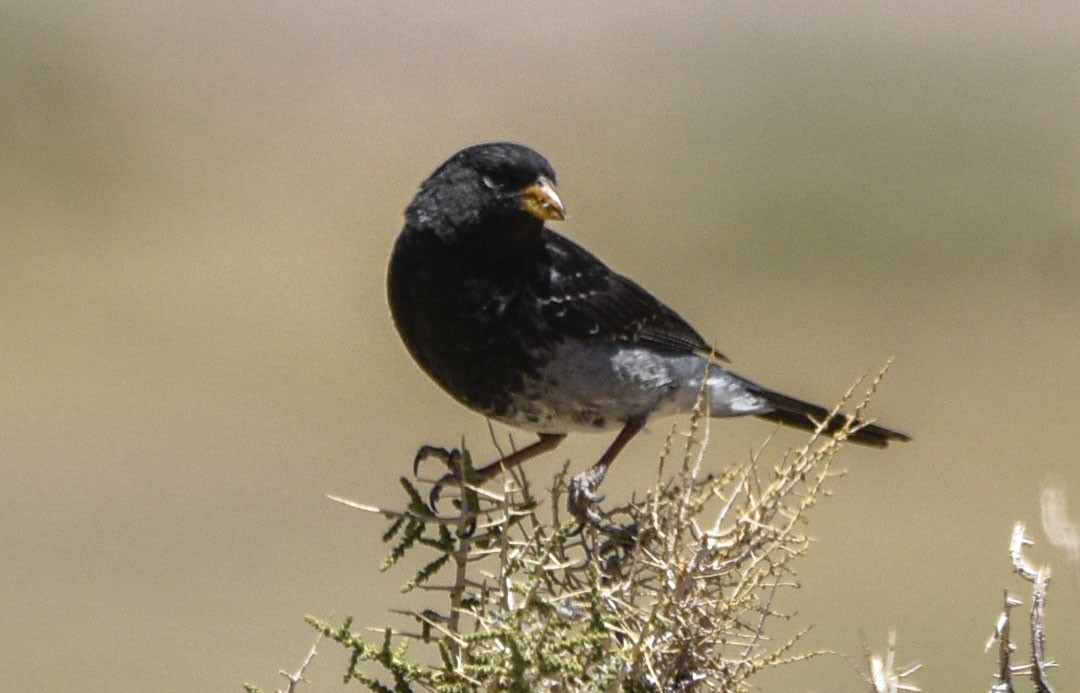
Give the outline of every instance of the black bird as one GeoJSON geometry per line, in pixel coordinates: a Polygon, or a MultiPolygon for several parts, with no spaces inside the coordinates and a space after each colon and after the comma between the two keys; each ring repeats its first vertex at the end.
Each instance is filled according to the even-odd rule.
{"type": "MultiPolygon", "coordinates": [[[[393,247],[388,270],[388,298],[394,322],[409,352],[424,371],[455,399],[485,416],[538,434],[540,440],[476,471],[481,481],[558,445],[569,432],[620,430],[614,441],[591,470],[574,479],[570,508],[582,519],[608,466],[649,418],[692,409],[705,381],[707,412],[716,417],[752,415],[811,431],[830,416],[828,409],[776,392],[735,374],[715,361],[721,357],[684,319],[630,279],[616,273],[588,251],[543,224],[564,219],[564,207],[556,188],[555,172],[544,156],[521,144],[500,142],[475,145],[457,152],[426,179],[405,212],[405,224],[393,247]]],[[[849,440],[876,447],[910,439],[906,434],[872,423],[854,422],[849,440]]],[[[827,426],[830,432],[841,428],[847,420],[837,416],[827,426]]]]}

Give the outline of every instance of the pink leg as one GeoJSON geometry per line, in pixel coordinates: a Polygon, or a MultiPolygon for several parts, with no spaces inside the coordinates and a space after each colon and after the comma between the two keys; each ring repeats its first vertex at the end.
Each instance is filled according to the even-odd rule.
{"type": "Polygon", "coordinates": [[[532,444],[508,455],[475,471],[476,475],[481,481],[485,481],[499,474],[504,470],[511,470],[531,458],[555,448],[565,439],[566,434],[539,434],[539,440],[532,444]]]}

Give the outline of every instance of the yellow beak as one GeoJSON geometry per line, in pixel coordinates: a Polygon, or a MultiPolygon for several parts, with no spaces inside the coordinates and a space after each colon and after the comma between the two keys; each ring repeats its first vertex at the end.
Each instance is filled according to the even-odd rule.
{"type": "Polygon", "coordinates": [[[553,182],[545,176],[540,176],[536,181],[518,194],[522,207],[532,215],[542,220],[551,220],[560,221],[565,219],[565,209],[563,205],[553,182]]]}

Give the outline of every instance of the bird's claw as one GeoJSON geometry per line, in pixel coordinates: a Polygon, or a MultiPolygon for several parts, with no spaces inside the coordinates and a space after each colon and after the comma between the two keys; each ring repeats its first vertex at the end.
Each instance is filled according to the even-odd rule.
{"type": "Polygon", "coordinates": [[[597,493],[596,489],[603,477],[594,467],[574,476],[570,481],[568,496],[568,511],[579,523],[582,529],[587,525],[599,525],[602,520],[597,505],[604,500],[604,495],[597,493]]]}
{"type": "Polygon", "coordinates": [[[437,505],[444,487],[453,483],[460,483],[463,475],[463,453],[457,449],[447,449],[435,446],[424,445],[418,451],[414,459],[413,470],[414,476],[418,476],[420,464],[425,460],[432,458],[440,462],[450,470],[437,481],[436,481],[429,494],[428,505],[432,513],[437,513],[437,505]]]}
{"type": "Polygon", "coordinates": [[[460,467],[458,470],[449,472],[439,479],[432,488],[429,494],[429,506],[432,512],[437,512],[437,507],[443,488],[448,485],[460,483],[461,479],[460,467]]]}
{"type": "Polygon", "coordinates": [[[413,475],[418,477],[420,464],[426,459],[433,458],[437,460],[453,471],[454,469],[461,470],[462,454],[460,450],[456,449],[447,450],[449,449],[428,445],[424,445],[419,448],[414,459],[413,466],[413,475]]]}

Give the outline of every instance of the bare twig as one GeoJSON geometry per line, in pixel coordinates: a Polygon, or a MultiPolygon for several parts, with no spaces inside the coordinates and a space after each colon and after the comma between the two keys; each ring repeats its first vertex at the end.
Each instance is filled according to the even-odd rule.
{"type": "Polygon", "coordinates": [[[298,670],[293,675],[283,670],[278,672],[289,681],[288,685],[286,689],[279,689],[278,693],[294,693],[301,682],[306,680],[304,678],[304,673],[315,657],[317,653],[317,649],[323,637],[323,633],[319,632],[315,640],[298,670]]]}
{"type": "Polygon", "coordinates": [[[1018,521],[1014,526],[1009,549],[1010,558],[1014,572],[1033,585],[1030,619],[1031,657],[1029,664],[1011,665],[1011,657],[1016,648],[1010,638],[1011,631],[1010,622],[1013,607],[1022,604],[1006,592],[1003,611],[995,626],[993,634],[987,643],[987,650],[996,639],[998,643],[998,671],[995,684],[990,689],[991,693],[1010,693],[1014,690],[1011,679],[1014,673],[1031,677],[1037,693],[1052,693],[1046,672],[1057,664],[1045,659],[1045,632],[1043,623],[1046,595],[1050,580],[1050,570],[1048,566],[1036,567],[1024,554],[1024,548],[1033,544],[1025,535],[1025,525],[1018,521]]]}

